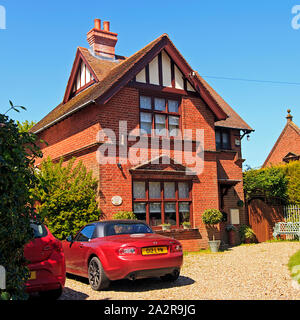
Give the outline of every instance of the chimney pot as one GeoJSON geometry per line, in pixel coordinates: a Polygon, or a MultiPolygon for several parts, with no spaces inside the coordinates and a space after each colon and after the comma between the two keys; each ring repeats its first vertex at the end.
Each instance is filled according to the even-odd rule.
{"type": "Polygon", "coordinates": [[[103,29],[101,29],[101,19],[94,19],[95,27],[87,33],[87,40],[90,46],[94,53],[101,57],[106,58],[115,59],[115,46],[117,42],[117,38],[118,34],[110,31],[110,21],[103,21],[103,29]]]}
{"type": "Polygon", "coordinates": [[[104,31],[108,31],[109,33],[110,29],[110,22],[108,21],[104,21],[103,24],[103,29],[104,31]]]}
{"type": "Polygon", "coordinates": [[[95,19],[94,21],[95,25],[95,29],[100,31],[101,29],[101,20],[99,19],[95,19]]]}

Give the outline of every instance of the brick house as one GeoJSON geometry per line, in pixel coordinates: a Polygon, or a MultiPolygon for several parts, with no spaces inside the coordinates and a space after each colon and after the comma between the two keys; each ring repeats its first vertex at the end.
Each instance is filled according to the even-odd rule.
{"type": "Polygon", "coordinates": [[[283,130],[272,149],[264,163],[262,167],[265,167],[291,161],[300,160],[300,128],[293,122],[293,118],[291,114],[291,110],[288,110],[288,114],[286,118],[287,122],[283,130]]]}
{"type": "Polygon", "coordinates": [[[87,37],[90,48],[78,48],[63,100],[60,104],[34,126],[31,130],[49,144],[41,146],[45,157],[50,156],[55,161],[63,157],[66,162],[72,157],[82,161],[99,181],[99,206],[107,219],[120,210],[134,211],[138,218],[147,221],[157,232],[161,233],[160,223],[169,222],[173,225],[170,234],[182,242],[185,250],[198,250],[206,247],[209,235],[201,219],[201,215],[206,208],[219,208],[224,214],[224,222],[219,225],[216,237],[227,243],[226,223],[244,224],[247,220],[244,208],[241,204],[244,199],[243,193],[241,139],[253,130],[208,84],[197,72],[192,69],[165,33],[128,58],[114,53],[117,41],[117,34],[110,31],[109,22],[104,21],[102,30],[100,20],[96,19],[94,28],[88,32],[87,37]],[[193,134],[199,128],[202,133],[202,171],[197,173],[193,164],[178,160],[177,143],[183,140],[179,134],[187,129],[194,131],[189,140],[192,146],[191,155],[196,158],[199,151],[199,144],[193,134]],[[134,151],[136,142],[128,134],[136,129],[144,131],[140,137],[147,141],[147,146],[137,152],[139,162],[132,164],[124,155],[130,149],[134,151]],[[109,159],[109,148],[116,151],[113,163],[102,163],[101,159],[109,159]],[[116,140],[103,136],[103,129],[108,129],[116,133],[116,140]],[[191,230],[183,230],[181,225],[183,221],[190,221],[192,226],[191,230]],[[102,152],[105,145],[108,149],[102,152]]]}

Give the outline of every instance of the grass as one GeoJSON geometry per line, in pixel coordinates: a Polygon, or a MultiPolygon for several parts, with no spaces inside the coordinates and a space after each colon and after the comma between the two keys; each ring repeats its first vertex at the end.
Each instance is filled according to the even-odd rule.
{"type": "Polygon", "coordinates": [[[204,254],[208,254],[213,253],[208,249],[200,249],[202,250],[190,252],[186,251],[183,252],[184,257],[185,256],[189,255],[204,254]]]}
{"type": "Polygon", "coordinates": [[[298,280],[299,285],[300,283],[300,250],[297,252],[292,256],[290,258],[288,265],[290,272],[291,270],[292,277],[296,280],[298,280]]]}
{"type": "Polygon", "coordinates": [[[299,240],[297,239],[288,239],[276,238],[278,239],[273,239],[265,241],[269,243],[270,242],[299,242],[299,240]]]}

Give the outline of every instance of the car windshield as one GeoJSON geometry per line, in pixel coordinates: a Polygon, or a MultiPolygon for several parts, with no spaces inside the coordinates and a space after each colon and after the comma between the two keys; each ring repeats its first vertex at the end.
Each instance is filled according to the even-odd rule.
{"type": "Polygon", "coordinates": [[[41,238],[46,236],[47,235],[47,231],[44,225],[39,223],[31,223],[30,226],[34,232],[34,238],[41,238]]]}
{"type": "Polygon", "coordinates": [[[153,232],[150,227],[145,224],[141,223],[121,223],[117,222],[119,223],[110,223],[106,228],[106,236],[116,235],[125,234],[134,234],[149,233],[153,233],[153,232]]]}

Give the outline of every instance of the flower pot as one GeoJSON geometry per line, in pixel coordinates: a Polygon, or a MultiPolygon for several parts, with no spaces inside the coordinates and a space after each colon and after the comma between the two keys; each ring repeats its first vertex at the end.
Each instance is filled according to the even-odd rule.
{"type": "Polygon", "coordinates": [[[217,252],[219,251],[220,243],[221,245],[221,240],[215,240],[211,241],[208,241],[211,252],[217,252]]]}

